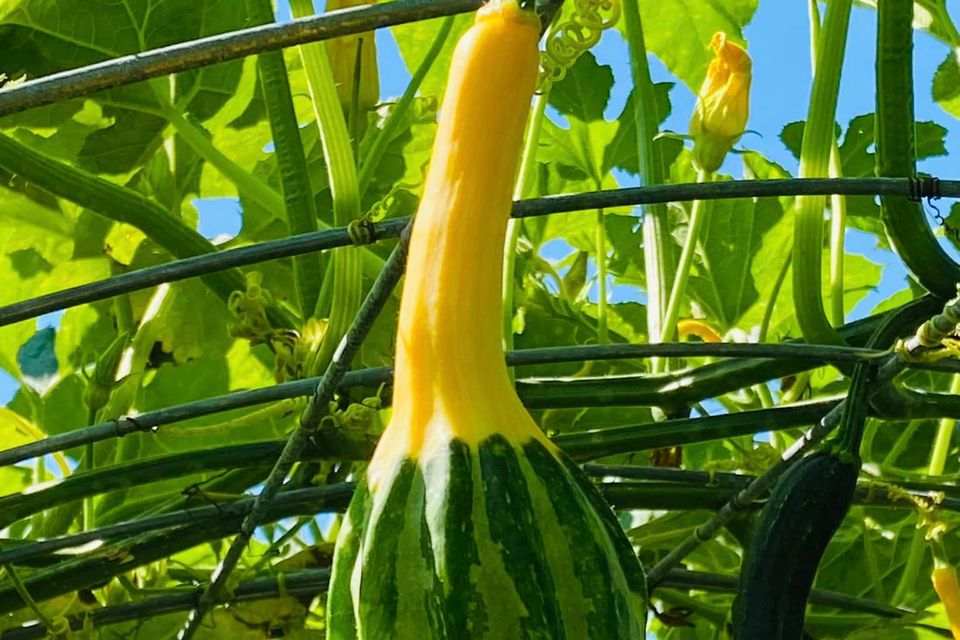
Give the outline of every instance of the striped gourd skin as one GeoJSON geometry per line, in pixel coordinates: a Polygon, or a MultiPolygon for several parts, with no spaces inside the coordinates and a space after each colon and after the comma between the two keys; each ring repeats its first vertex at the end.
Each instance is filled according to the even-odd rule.
{"type": "Polygon", "coordinates": [[[368,467],[364,486],[355,496],[338,538],[328,602],[328,637],[333,640],[474,639],[614,640],[642,638],[646,612],[644,577],[637,558],[613,514],[579,470],[550,443],[521,404],[504,365],[500,320],[503,250],[524,127],[537,77],[539,25],[532,11],[520,7],[516,0],[490,0],[455,48],[430,165],[411,237],[398,324],[392,415],[368,467]]]}
{"type": "Polygon", "coordinates": [[[330,640],[391,638],[508,639],[536,638],[562,640],[643,638],[646,611],[644,573],[612,512],[578,468],[560,453],[534,438],[519,448],[502,435],[493,435],[474,448],[456,439],[427,459],[398,458],[391,478],[381,477],[375,493],[364,487],[354,501],[341,531],[328,604],[330,640]]]}

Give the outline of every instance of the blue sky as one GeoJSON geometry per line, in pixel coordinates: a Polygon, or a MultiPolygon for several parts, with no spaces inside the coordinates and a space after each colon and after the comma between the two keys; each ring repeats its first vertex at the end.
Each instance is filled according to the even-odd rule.
{"type": "MultiPolygon", "coordinates": [[[[795,174],[798,164],[778,139],[779,130],[787,123],[805,118],[811,80],[808,23],[806,3],[797,1],[764,0],[744,33],[754,64],[754,73],[749,128],[761,134],[745,137],[743,145],[761,152],[795,174]]],[[[855,6],[853,11],[839,99],[837,120],[844,126],[853,116],[874,111],[874,62],[876,15],[874,10],[855,6]]],[[[960,140],[960,124],[930,99],[930,87],[934,71],[947,54],[947,46],[923,32],[918,32],[915,39],[915,87],[917,119],[934,121],[948,128],[947,147],[955,149],[960,140]]],[[[853,231],[848,238],[848,248],[885,265],[882,284],[856,311],[857,316],[866,313],[880,300],[903,287],[907,273],[892,254],[875,250],[871,239],[853,231]]],[[[608,111],[611,119],[620,113],[630,88],[626,46],[619,34],[609,31],[595,50],[599,62],[612,66],[616,80],[608,111]]],[[[382,99],[397,97],[404,89],[410,76],[388,31],[380,31],[377,36],[382,99]]],[[[204,205],[201,211],[201,232],[211,238],[238,230],[240,210],[235,201],[221,199],[204,205]]],[[[678,132],[686,131],[695,95],[679,82],[671,93],[673,111],[665,127],[678,132]]],[[[921,170],[946,178],[957,178],[955,161],[947,156],[923,161],[921,170]]],[[[11,379],[0,372],[0,404],[9,401],[15,390],[11,379]]],[[[666,69],[652,56],[652,70],[655,81],[674,81],[666,69]]],[[[613,294],[617,299],[637,297],[637,293],[618,288],[613,294]]],[[[39,320],[39,327],[56,325],[59,313],[39,320]]],[[[285,0],[280,0],[280,20],[289,19],[289,9],[285,0]]],[[[723,167],[738,177],[738,164],[734,158],[723,167]]],[[[955,19],[960,18],[957,0],[947,0],[955,19]]],[[[623,186],[631,186],[636,180],[626,175],[620,177],[623,186]]]]}

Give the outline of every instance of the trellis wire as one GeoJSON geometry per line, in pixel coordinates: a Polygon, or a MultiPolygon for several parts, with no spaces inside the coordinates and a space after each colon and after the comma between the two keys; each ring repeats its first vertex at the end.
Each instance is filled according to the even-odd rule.
{"type": "MultiPolygon", "coordinates": [[[[0,92],[0,116],[96,91],[274,49],[400,23],[470,11],[480,5],[479,0],[453,0],[441,4],[431,0],[405,0],[384,5],[376,5],[318,16],[286,25],[272,25],[229,33],[112,60],[28,82],[0,92]]],[[[403,261],[390,273],[390,265],[402,250],[403,244],[392,255],[320,383],[298,429],[291,436],[262,492],[248,509],[240,532],[207,589],[189,595],[184,607],[195,609],[181,637],[188,638],[197,630],[205,612],[221,599],[223,587],[252,533],[326,409],[326,405],[343,378],[353,354],[399,276],[403,261]],[[381,286],[395,275],[385,292],[381,286]]],[[[847,195],[909,195],[909,179],[861,179],[846,192],[821,184],[829,180],[792,180],[766,181],[754,191],[742,188],[745,183],[714,183],[706,186],[738,185],[725,191],[690,189],[701,185],[675,185],[548,197],[516,204],[515,218],[559,212],[684,200],[785,195],[821,195],[840,193],[847,195]],[[807,182],[803,189],[789,192],[799,182],[807,182]],[[904,183],[898,187],[877,181],[904,183]],[[665,196],[664,188],[674,192],[665,196]]],[[[96,283],[52,295],[0,309],[0,325],[158,284],[227,268],[319,250],[320,238],[303,236],[286,239],[288,244],[272,243],[273,255],[261,247],[250,247],[212,256],[176,262],[96,283]]],[[[709,524],[719,520],[729,507],[771,478],[772,471],[786,464],[782,462],[749,485],[697,532],[700,537],[708,536],[709,524]]],[[[839,413],[839,406],[826,415],[792,453],[798,455],[832,428],[832,416],[839,413]]],[[[906,365],[898,356],[888,356],[878,377],[887,382],[906,365]]],[[[665,561],[682,559],[682,544],[650,572],[651,583],[664,582],[665,561]]],[[[943,195],[960,196],[960,181],[941,181],[943,195]]],[[[289,593],[290,584],[279,585],[274,578],[263,578],[280,593],[289,593]]],[[[141,429],[136,420],[115,421],[117,428],[106,437],[118,436],[121,422],[141,429]]],[[[164,610],[155,600],[150,608],[140,610],[153,616],[164,610]]],[[[315,572],[308,583],[314,593],[323,577],[315,572]]],[[[342,242],[325,246],[343,246],[342,238],[329,235],[322,242],[342,242]]],[[[400,228],[406,221],[388,221],[400,228]]],[[[144,603],[125,605],[129,611],[144,603]]],[[[758,345],[750,345],[753,358],[758,345]]],[[[860,354],[852,360],[862,360],[867,356],[860,354]]],[[[695,535],[691,549],[700,542],[695,535]]],[[[241,596],[239,587],[231,596],[241,596]]]]}
{"type": "MultiPolygon", "coordinates": [[[[743,488],[756,479],[756,475],[643,466],[606,465],[589,463],[582,466],[588,476],[605,478],[618,477],[642,482],[598,483],[602,490],[612,487],[629,490],[632,486],[644,486],[645,482],[674,483],[680,486],[700,485],[713,488],[735,490],[743,488]]],[[[858,504],[876,504],[880,506],[915,506],[904,500],[905,495],[935,507],[953,511],[960,511],[960,486],[912,481],[879,482],[867,479],[858,483],[853,499],[858,504]]],[[[641,508],[615,501],[614,506],[622,509],[641,508]]]]}
{"type": "MultiPolygon", "coordinates": [[[[66,620],[71,630],[82,631],[87,620],[96,628],[118,623],[188,610],[194,607],[203,590],[199,586],[185,592],[181,589],[171,589],[168,594],[150,597],[138,601],[99,608],[84,613],[67,616],[66,620]]],[[[330,575],[329,567],[315,569],[306,569],[276,576],[259,577],[240,582],[222,602],[239,603],[273,598],[313,596],[327,589],[330,575]]],[[[47,630],[39,623],[30,623],[20,628],[8,630],[0,634],[0,640],[27,640],[47,637],[47,630]]]]}
{"type": "MultiPolygon", "coordinates": [[[[68,476],[58,481],[25,493],[19,492],[0,497],[0,530],[37,513],[84,498],[132,486],[241,467],[262,468],[273,463],[284,449],[285,440],[269,440],[209,447],[196,451],[178,452],[115,464],[68,476]]],[[[551,439],[573,459],[582,461],[665,446],[682,445],[754,434],[761,431],[774,431],[808,426],[839,403],[840,398],[836,397],[743,412],[694,418],[677,418],[655,424],[643,423],[591,432],[557,435],[551,439]]],[[[315,433],[316,443],[298,454],[297,461],[324,459],[346,462],[368,461],[377,442],[362,432],[353,437],[339,429],[326,429],[315,433]]],[[[197,494],[204,494],[199,486],[197,494]]]]}
{"type": "MultiPolygon", "coordinates": [[[[656,344],[614,344],[540,348],[515,351],[507,354],[506,361],[509,366],[539,365],[556,363],[658,357],[687,357],[710,356],[730,357],[787,358],[812,362],[856,362],[880,358],[887,352],[862,348],[803,344],[697,343],[660,343],[656,344]]],[[[236,392],[148,412],[135,417],[123,417],[95,425],[62,433],[37,441],[0,451],[0,467],[43,455],[141,431],[152,431],[167,424],[227,411],[275,401],[311,395],[323,378],[307,378],[283,383],[265,388],[236,392]]],[[[340,382],[340,387],[363,386],[375,387],[391,381],[392,373],[388,366],[347,372],[340,382]]]]}
{"type": "MultiPolygon", "coordinates": [[[[722,508],[671,551],[647,573],[648,583],[655,586],[671,568],[681,561],[700,544],[713,538],[725,524],[735,516],[741,505],[748,504],[766,494],[779,477],[797,460],[832,431],[840,421],[845,401],[829,412],[808,432],[785,452],[780,460],[733,497],[722,508]]],[[[914,336],[903,342],[901,350],[888,356],[885,362],[876,367],[876,374],[868,395],[876,394],[907,367],[905,354],[910,356],[924,352],[932,342],[939,342],[956,328],[957,322],[941,322],[945,318],[956,318],[960,313],[960,298],[955,298],[945,305],[942,313],[924,323],[914,336]]],[[[878,334],[885,330],[881,327],[878,334]]],[[[894,317],[887,324],[894,322],[894,317]]]]}
{"type": "MultiPolygon", "coordinates": [[[[913,610],[899,608],[832,591],[812,589],[808,599],[811,604],[853,610],[884,617],[899,617],[915,614],[913,610]]],[[[675,569],[668,572],[659,585],[662,587],[733,593],[737,590],[738,577],[703,572],[675,569]]]]}
{"type": "Polygon", "coordinates": [[[281,48],[374,30],[380,28],[472,11],[480,7],[483,0],[398,0],[392,2],[339,10],[282,24],[270,24],[219,34],[120,57],[8,86],[0,91],[0,117],[99,91],[281,48]]]}
{"type": "Polygon", "coordinates": [[[205,614],[219,598],[269,504],[280,488],[310,437],[315,433],[322,419],[328,412],[328,404],[347,371],[353,358],[383,307],[389,299],[404,270],[410,234],[408,225],[363,302],[349,329],[341,342],[300,419],[298,427],[293,431],[249,512],[244,519],[239,532],[215,570],[212,580],[188,616],[187,622],[178,637],[184,640],[190,640],[199,629],[205,614]]]}
{"type": "MultiPolygon", "coordinates": [[[[915,181],[905,178],[807,178],[801,179],[753,180],[661,185],[548,196],[514,202],[512,216],[523,218],[604,208],[696,200],[759,197],[812,195],[912,195],[915,181]]],[[[345,246],[356,242],[346,226],[173,261],[0,307],[0,327],[48,313],[169,282],[177,281],[242,266],[345,246]]],[[[404,217],[371,224],[372,241],[396,237],[410,220],[404,217]]],[[[941,195],[948,197],[960,197],[960,181],[944,180],[939,182],[941,195]]]]}
{"type": "MultiPolygon", "coordinates": [[[[95,628],[187,610],[194,606],[200,592],[199,587],[186,592],[181,589],[171,589],[163,595],[155,595],[136,602],[109,606],[65,617],[72,631],[81,631],[86,620],[95,628]]],[[[240,582],[229,598],[222,598],[221,603],[238,603],[284,597],[312,597],[329,587],[330,568],[324,568],[304,569],[275,576],[260,577],[240,582]]],[[[869,600],[827,590],[812,589],[809,600],[814,604],[887,617],[899,617],[914,614],[911,610],[898,608],[869,600]]],[[[681,570],[671,570],[661,583],[661,587],[727,593],[735,591],[737,578],[718,574],[681,570]]],[[[0,640],[32,640],[46,636],[46,629],[36,623],[30,623],[25,626],[0,633],[0,640]]]]}
{"type": "MultiPolygon", "coordinates": [[[[65,549],[78,549],[92,543],[115,541],[143,533],[190,524],[202,528],[212,521],[241,518],[250,512],[254,497],[243,497],[235,500],[188,508],[22,545],[0,552],[0,564],[23,564],[30,560],[50,555],[65,549]]],[[[587,474],[596,477],[620,477],[647,482],[601,482],[597,486],[617,509],[648,508],[622,498],[633,487],[646,487],[651,481],[672,483],[682,488],[689,488],[693,485],[733,490],[741,489],[754,480],[756,476],[727,473],[717,473],[656,467],[618,466],[587,464],[583,467],[587,474]],[[620,491],[611,496],[607,492],[612,488],[620,491]]],[[[918,482],[896,482],[896,489],[869,481],[859,483],[855,496],[856,503],[883,506],[912,508],[912,504],[903,500],[904,495],[927,502],[941,509],[960,511],[960,498],[949,495],[956,487],[941,484],[918,482]]],[[[274,520],[304,513],[343,512],[356,487],[352,482],[339,483],[278,492],[271,505],[270,519],[274,520]]]]}
{"type": "MultiPolygon", "coordinates": [[[[0,552],[0,565],[22,563],[27,560],[65,549],[79,547],[93,542],[112,540],[160,529],[190,524],[201,524],[206,521],[242,517],[248,514],[255,500],[252,496],[224,503],[190,508],[49,539],[17,547],[0,552]]],[[[338,508],[330,510],[341,511],[353,494],[354,483],[340,483],[280,492],[274,500],[273,505],[277,510],[308,504],[316,506],[322,503],[331,503],[338,508]]],[[[288,511],[282,511],[282,518],[292,514],[288,511]]]]}

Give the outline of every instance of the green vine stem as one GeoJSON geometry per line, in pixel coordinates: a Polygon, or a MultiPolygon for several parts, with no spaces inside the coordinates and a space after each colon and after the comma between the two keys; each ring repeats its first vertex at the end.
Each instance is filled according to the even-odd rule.
{"type": "MultiPolygon", "coordinates": [[[[692,357],[715,356],[730,358],[743,358],[665,374],[626,376],[612,381],[608,378],[580,379],[575,381],[539,379],[519,384],[520,396],[528,406],[581,406],[574,403],[654,404],[659,403],[685,405],[771,379],[795,374],[826,362],[840,364],[879,357],[883,352],[840,347],[783,343],[771,344],[705,343],[616,344],[555,347],[517,351],[507,354],[507,365],[520,366],[592,360],[630,359],[649,357],[692,357]]],[[[319,378],[309,378],[258,389],[241,391],[143,413],[134,420],[123,418],[50,436],[45,439],[0,451],[0,468],[39,456],[141,431],[151,431],[180,421],[287,399],[309,395],[319,382],[319,378]]],[[[342,388],[375,388],[390,381],[390,369],[384,367],[351,371],[344,378],[342,388]]],[[[888,316],[881,315],[844,326],[840,332],[852,343],[862,343],[877,324],[888,316]]],[[[938,305],[935,298],[921,298],[909,306],[915,315],[938,305]]],[[[960,412],[960,399],[952,397],[954,410],[960,412]]]]}
{"type": "MultiPolygon", "coordinates": [[[[177,258],[186,258],[202,254],[216,252],[214,245],[166,211],[162,206],[139,193],[58,161],[0,133],[0,166],[30,182],[57,196],[91,210],[113,221],[129,224],[137,228],[164,249],[177,258]]],[[[243,278],[239,271],[232,269],[202,276],[204,281],[225,302],[234,290],[243,289],[243,278]]]]}
{"type": "Polygon", "coordinates": [[[608,326],[607,275],[607,262],[606,231],[604,223],[604,209],[598,209],[596,215],[595,235],[598,290],[597,315],[597,339],[600,344],[608,342],[608,326]]]}
{"type": "MultiPolygon", "coordinates": [[[[807,120],[804,131],[799,172],[801,178],[817,177],[827,175],[832,145],[837,101],[852,0],[834,0],[828,4],[817,48],[817,58],[807,120]]],[[[842,340],[826,318],[821,293],[821,261],[823,250],[823,224],[824,198],[803,196],[797,199],[794,237],[793,268],[794,302],[798,321],[804,338],[811,343],[837,344],[842,340]]]]}
{"type": "MultiPolygon", "coordinates": [[[[842,325],[845,319],[844,296],[844,274],[846,219],[846,199],[839,195],[832,195],[831,200],[830,266],[830,289],[831,321],[834,326],[842,325]]],[[[836,138],[833,139],[828,172],[830,177],[838,177],[842,175],[836,138]]]]}
{"type": "Polygon", "coordinates": [[[19,596],[30,610],[44,629],[50,634],[59,634],[62,630],[58,630],[52,619],[47,616],[33,597],[13,566],[6,564],[3,567],[16,591],[19,596]]]}
{"type": "MultiPolygon", "coordinates": [[[[902,0],[883,0],[878,7],[876,134],[877,176],[916,177],[915,158],[912,57],[913,40],[912,17],[913,3],[902,0]]],[[[881,197],[881,215],[891,244],[917,280],[925,289],[944,297],[954,296],[960,277],[960,268],[946,253],[931,231],[921,204],[902,197],[881,197]]]]}
{"type": "MultiPolygon", "coordinates": [[[[334,224],[345,227],[361,217],[360,195],[356,163],[353,150],[326,50],[322,43],[310,43],[299,46],[299,51],[306,75],[325,156],[333,204],[334,224]]],[[[306,371],[312,376],[325,369],[360,306],[362,291],[362,268],[359,251],[352,247],[334,248],[329,268],[333,271],[332,293],[328,323],[320,347],[312,356],[306,371]]],[[[291,0],[290,5],[294,18],[308,17],[314,13],[313,0],[291,0]]]]}
{"type": "MultiPolygon", "coordinates": [[[[275,147],[275,155],[279,172],[287,221],[291,235],[317,231],[317,213],[305,155],[282,51],[267,51],[259,54],[257,62],[263,95],[275,147]]],[[[310,317],[317,303],[321,281],[320,262],[318,256],[309,254],[293,258],[294,282],[302,321],[310,317]]],[[[249,20],[255,24],[269,24],[275,21],[271,0],[245,0],[249,20]]]]}
{"type": "MultiPolygon", "coordinates": [[[[919,528],[914,531],[909,550],[906,563],[891,599],[891,603],[902,603],[907,601],[916,585],[923,562],[924,553],[928,545],[925,530],[919,528]]],[[[943,474],[945,467],[953,434],[957,424],[956,420],[949,418],[942,418],[939,422],[933,445],[927,469],[927,476],[939,476],[943,474]]],[[[954,375],[951,380],[950,394],[960,394],[960,375],[954,375]]]]}
{"type": "MultiPolygon", "coordinates": [[[[514,346],[514,330],[513,326],[516,264],[516,254],[521,228],[521,221],[511,218],[508,222],[504,253],[502,284],[502,328],[504,351],[511,351],[514,346]]],[[[514,200],[521,200],[528,192],[532,183],[533,169],[536,165],[536,157],[541,128],[548,99],[549,85],[537,94],[532,104],[525,135],[520,165],[514,191],[514,200]]],[[[510,375],[514,376],[514,370],[510,368],[510,375]]]]}
{"type": "MultiPolygon", "coordinates": [[[[707,214],[705,200],[695,200],[692,205],[686,237],[682,249],[668,301],[660,336],[657,342],[667,342],[673,339],[675,335],[681,300],[685,292],[690,272],[699,242],[702,228],[707,214]]],[[[710,182],[714,178],[712,173],[699,168],[697,177],[699,182],[710,182]]]]}
{"type": "MultiPolygon", "coordinates": [[[[638,161],[640,184],[646,186],[664,184],[667,172],[658,147],[653,142],[659,131],[654,88],[649,69],[639,5],[629,0],[623,3],[624,28],[629,48],[631,73],[634,86],[634,117],[636,122],[638,161]]],[[[666,310],[668,299],[667,283],[671,282],[673,263],[673,248],[667,209],[666,205],[657,204],[643,208],[643,230],[644,266],[647,300],[647,316],[648,340],[654,341],[664,334],[666,310]]],[[[662,371],[666,363],[655,359],[650,365],[654,372],[662,371]]]]}
{"type": "MultiPolygon", "coordinates": [[[[162,91],[154,87],[160,106],[160,112],[168,121],[178,136],[205,161],[230,180],[236,186],[238,193],[268,211],[282,211],[284,207],[283,197],[269,185],[243,169],[218,149],[204,132],[202,128],[188,119],[173,105],[162,91]]],[[[364,272],[368,277],[375,277],[383,265],[383,259],[377,254],[364,247],[362,252],[364,272]]],[[[316,222],[318,230],[332,230],[332,226],[318,218],[316,222]]],[[[390,141],[389,136],[384,142],[384,150],[390,141]]]]}
{"type": "Polygon", "coordinates": [[[160,111],[180,138],[194,151],[235,185],[239,194],[268,211],[282,211],[284,206],[283,198],[267,184],[243,169],[219,150],[198,126],[185,117],[171,101],[163,86],[155,81],[150,83],[160,107],[160,111]]]}
{"type": "MultiPolygon", "coordinates": [[[[844,269],[846,218],[846,200],[842,195],[832,194],[831,199],[830,268],[830,321],[835,327],[843,324],[845,312],[844,307],[844,269]]],[[[821,19],[817,0],[809,0],[808,4],[811,38],[811,68],[815,70],[818,54],[818,45],[820,34],[821,19]]],[[[828,169],[828,177],[835,178],[843,176],[836,136],[831,134],[830,153],[828,169]]]]}
{"type": "Polygon", "coordinates": [[[455,21],[455,17],[451,16],[444,19],[430,48],[425,55],[400,98],[386,119],[362,161],[359,172],[358,185],[360,196],[364,196],[385,152],[404,123],[404,118],[413,102],[420,87],[446,43],[455,21]]]}

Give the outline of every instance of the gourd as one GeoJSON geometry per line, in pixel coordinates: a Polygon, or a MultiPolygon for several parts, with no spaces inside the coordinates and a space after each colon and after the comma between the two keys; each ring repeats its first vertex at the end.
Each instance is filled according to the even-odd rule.
{"type": "Polygon", "coordinates": [[[939,558],[935,555],[935,567],[931,573],[931,580],[934,588],[944,607],[951,629],[952,637],[956,640],[960,639],[960,586],[956,569],[939,558]]]}
{"type": "Polygon", "coordinates": [[[392,415],[339,530],[327,603],[327,637],[332,640],[392,638],[595,639],[643,638],[646,610],[644,573],[616,518],[580,470],[545,437],[519,401],[508,376],[501,344],[499,308],[502,254],[525,119],[537,79],[539,26],[533,12],[511,0],[490,0],[455,48],[430,166],[412,232],[398,328],[392,415]]]}
{"type": "Polygon", "coordinates": [[[839,527],[851,505],[861,464],[858,452],[867,410],[866,394],[869,384],[869,367],[859,363],[855,368],[850,389],[836,440],[825,448],[798,461],[781,476],[760,516],[752,541],[743,558],[737,595],[733,607],[733,639],[738,640],[798,640],[803,637],[805,607],[819,564],[828,544],[839,527]]]}

